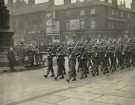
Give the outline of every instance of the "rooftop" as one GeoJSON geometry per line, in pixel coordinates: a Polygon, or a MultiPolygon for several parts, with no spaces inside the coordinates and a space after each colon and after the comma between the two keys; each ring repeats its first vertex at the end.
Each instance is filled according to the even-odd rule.
{"type": "MultiPolygon", "coordinates": [[[[74,3],[65,5],[57,5],[53,6],[55,5],[50,5],[50,3],[48,2],[43,3],[30,6],[21,7],[17,9],[15,7],[11,8],[9,8],[11,11],[13,15],[21,15],[34,13],[38,12],[47,11],[52,11],[53,9],[58,10],[65,10],[71,8],[79,8],[83,7],[96,6],[100,5],[112,7],[110,8],[115,8],[117,7],[112,6],[112,4],[107,3],[99,1],[95,1],[97,0],[93,1],[90,1],[78,3],[74,3]]],[[[133,9],[127,8],[126,8],[118,6],[117,8],[119,9],[124,11],[131,12],[135,12],[135,11],[131,10],[133,9]]]]}

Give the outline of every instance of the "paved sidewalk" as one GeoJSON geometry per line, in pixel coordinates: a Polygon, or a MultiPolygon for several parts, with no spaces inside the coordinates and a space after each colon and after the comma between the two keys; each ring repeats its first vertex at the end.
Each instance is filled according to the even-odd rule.
{"type": "Polygon", "coordinates": [[[135,70],[125,71],[124,71],[107,76],[102,75],[98,77],[92,78],[90,75],[88,79],[83,80],[79,80],[75,82],[73,82],[69,84],[64,80],[54,81],[52,78],[44,79],[42,75],[43,75],[44,69],[37,71],[28,71],[24,72],[12,73],[0,75],[0,105],[135,105],[135,70]]]}
{"type": "MultiPolygon", "coordinates": [[[[6,71],[10,71],[9,67],[0,67],[0,72],[6,71]]],[[[14,68],[19,71],[19,70],[23,70],[26,69],[22,66],[19,66],[14,68]]]]}

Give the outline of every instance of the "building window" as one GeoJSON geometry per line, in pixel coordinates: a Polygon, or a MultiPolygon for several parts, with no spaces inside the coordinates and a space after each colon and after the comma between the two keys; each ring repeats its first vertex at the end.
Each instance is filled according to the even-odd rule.
{"type": "Polygon", "coordinates": [[[95,15],[96,13],[96,9],[95,8],[91,8],[90,11],[90,15],[95,15]]]}
{"type": "Polygon", "coordinates": [[[70,29],[70,25],[69,21],[66,21],[66,30],[69,31],[70,29]]]}
{"type": "Polygon", "coordinates": [[[51,19],[49,20],[47,20],[46,24],[47,28],[46,29],[47,33],[55,33],[60,31],[60,25],[59,21],[54,21],[51,19]]]}
{"type": "Polygon", "coordinates": [[[96,27],[96,23],[95,19],[91,19],[90,23],[90,27],[91,29],[95,29],[96,27]]]}
{"type": "Polygon", "coordinates": [[[46,16],[47,18],[51,18],[52,16],[52,14],[51,13],[47,13],[46,16]]]}
{"type": "Polygon", "coordinates": [[[124,12],[122,10],[121,14],[121,17],[124,17],[124,12]]]}
{"type": "Polygon", "coordinates": [[[52,26],[52,19],[50,19],[46,21],[46,25],[48,26],[52,26]]]}
{"type": "Polygon", "coordinates": [[[71,0],[71,3],[76,3],[78,1],[76,0],[71,0]]]}
{"type": "Polygon", "coordinates": [[[111,23],[111,27],[113,30],[115,26],[114,23],[111,23]]]}
{"type": "Polygon", "coordinates": [[[112,15],[115,15],[115,11],[116,10],[112,9],[112,15]]]}
{"type": "Polygon", "coordinates": [[[67,17],[71,16],[70,15],[70,11],[67,11],[65,12],[67,17]]]}
{"type": "Polygon", "coordinates": [[[78,19],[74,19],[70,20],[70,30],[80,30],[80,20],[78,19]]]}
{"type": "Polygon", "coordinates": [[[80,0],[80,2],[84,2],[86,0],[80,0]]]}
{"type": "Polygon", "coordinates": [[[83,2],[86,0],[71,0],[71,3],[83,2]]]}
{"type": "Polygon", "coordinates": [[[108,0],[109,3],[112,4],[112,0],[108,0]]]}
{"type": "Polygon", "coordinates": [[[85,10],[81,10],[80,12],[80,16],[84,16],[85,14],[85,10]]]}
{"type": "Polygon", "coordinates": [[[129,19],[131,17],[129,13],[128,16],[129,19]]]}
{"type": "Polygon", "coordinates": [[[111,29],[112,27],[112,23],[110,22],[108,22],[108,28],[111,29]]]}
{"type": "Polygon", "coordinates": [[[80,21],[80,27],[81,29],[85,29],[85,21],[86,20],[82,19],[80,21]]]}

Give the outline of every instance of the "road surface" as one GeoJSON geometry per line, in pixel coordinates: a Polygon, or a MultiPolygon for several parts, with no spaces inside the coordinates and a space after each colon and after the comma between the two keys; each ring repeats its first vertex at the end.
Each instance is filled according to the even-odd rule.
{"type": "Polygon", "coordinates": [[[75,82],[71,82],[69,85],[65,80],[61,80],[55,81],[54,78],[48,77],[50,78],[46,79],[43,77],[43,73],[44,75],[46,67],[42,69],[31,71],[18,72],[10,73],[1,73],[0,76],[0,105],[135,105],[135,71],[134,67],[129,70],[125,70],[109,75],[105,76],[101,74],[101,75],[97,77],[92,77],[90,74],[88,78],[83,80],[79,80],[79,76],[78,75],[78,80],[75,82]]]}

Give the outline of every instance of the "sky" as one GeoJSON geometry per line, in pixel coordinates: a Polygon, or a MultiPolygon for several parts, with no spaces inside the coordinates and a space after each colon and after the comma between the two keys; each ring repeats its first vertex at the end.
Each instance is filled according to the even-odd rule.
{"type": "MultiPolygon", "coordinates": [[[[130,8],[131,1],[133,0],[125,0],[128,8],[129,6],[130,8]]],[[[57,4],[61,4],[64,0],[55,0],[56,5],[57,4]]],[[[40,3],[48,1],[49,0],[36,0],[36,3],[40,3]]],[[[120,2],[122,0],[117,0],[120,2]]],[[[28,0],[24,0],[26,1],[28,0]]]]}

